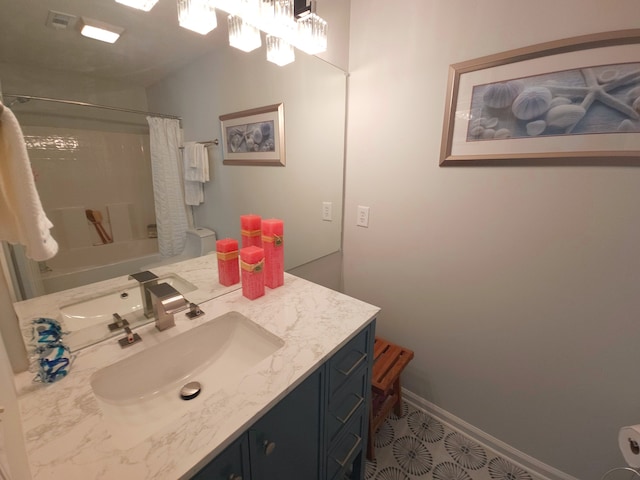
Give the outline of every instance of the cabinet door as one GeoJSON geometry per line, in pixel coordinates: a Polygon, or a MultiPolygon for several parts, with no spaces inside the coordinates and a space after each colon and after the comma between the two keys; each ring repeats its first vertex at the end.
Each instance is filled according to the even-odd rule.
{"type": "Polygon", "coordinates": [[[243,435],[242,437],[228,447],[194,476],[190,480],[250,480],[249,465],[249,455],[247,441],[247,436],[243,435]]]}
{"type": "Polygon", "coordinates": [[[249,430],[249,445],[251,464],[252,480],[319,480],[320,427],[322,384],[324,380],[324,368],[320,368],[272,409],[249,430]]]}

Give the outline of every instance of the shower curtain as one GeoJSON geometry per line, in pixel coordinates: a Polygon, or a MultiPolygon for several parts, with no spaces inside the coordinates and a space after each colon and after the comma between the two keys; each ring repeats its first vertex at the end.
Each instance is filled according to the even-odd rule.
{"type": "Polygon", "coordinates": [[[153,117],[147,117],[150,129],[150,148],[156,219],[158,236],[159,253],[164,256],[171,256],[181,254],[186,242],[186,232],[188,225],[180,168],[180,152],[179,148],[182,143],[182,136],[178,120],[153,117]]]}

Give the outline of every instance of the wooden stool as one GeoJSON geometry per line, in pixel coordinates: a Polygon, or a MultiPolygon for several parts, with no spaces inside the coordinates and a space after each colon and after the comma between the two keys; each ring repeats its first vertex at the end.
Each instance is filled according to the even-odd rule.
{"type": "Polygon", "coordinates": [[[400,380],[400,376],[404,368],[414,358],[414,352],[410,350],[389,342],[382,338],[376,336],[374,344],[374,360],[372,378],[372,398],[370,412],[367,448],[367,458],[372,461],[375,457],[374,442],[373,438],[376,431],[386,418],[392,408],[398,417],[402,417],[402,404],[400,380]]]}

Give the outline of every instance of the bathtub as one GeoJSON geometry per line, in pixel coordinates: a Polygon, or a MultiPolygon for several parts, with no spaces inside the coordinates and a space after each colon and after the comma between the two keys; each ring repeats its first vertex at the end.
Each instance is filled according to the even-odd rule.
{"type": "Polygon", "coordinates": [[[158,252],[157,240],[145,238],[102,245],[69,249],[60,252],[52,259],[47,261],[46,265],[50,270],[41,275],[44,292],[48,294],[111,278],[136,272],[147,269],[149,265],[161,265],[173,262],[173,257],[163,257],[158,252]]]}

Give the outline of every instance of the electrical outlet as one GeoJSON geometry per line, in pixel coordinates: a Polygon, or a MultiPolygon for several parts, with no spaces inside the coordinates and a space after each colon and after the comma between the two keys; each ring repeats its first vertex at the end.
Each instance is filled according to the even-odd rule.
{"type": "Polygon", "coordinates": [[[332,221],[332,202],[323,202],[322,207],[322,220],[327,221],[332,221]]]}
{"type": "Polygon", "coordinates": [[[358,206],[357,209],[357,218],[356,225],[359,226],[363,227],[368,228],[369,222],[369,216],[370,208],[367,206],[358,206]]]}

